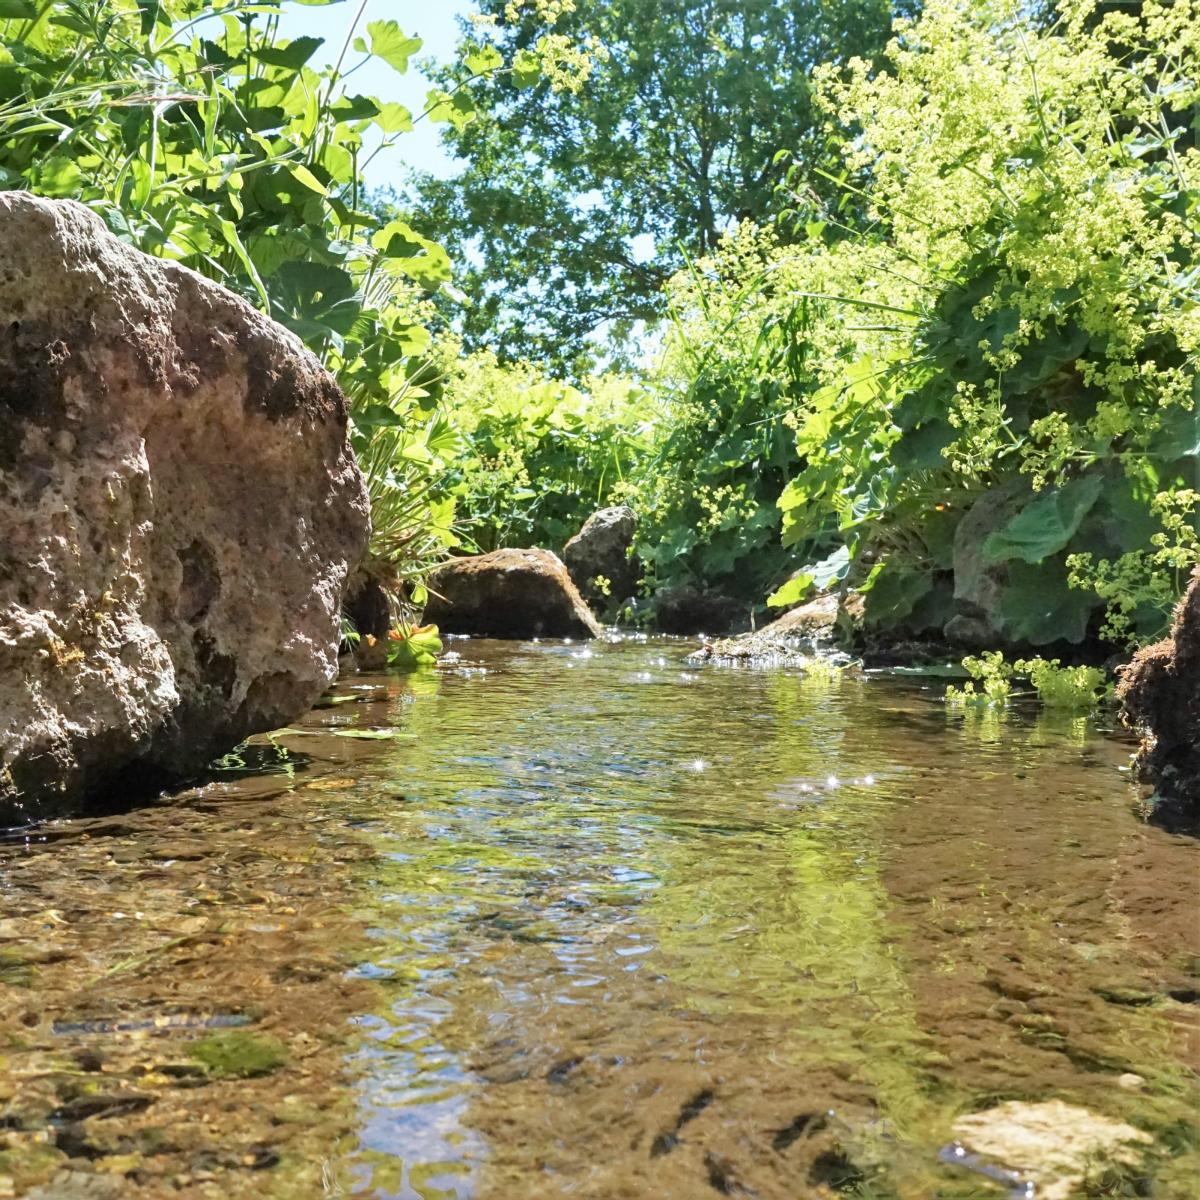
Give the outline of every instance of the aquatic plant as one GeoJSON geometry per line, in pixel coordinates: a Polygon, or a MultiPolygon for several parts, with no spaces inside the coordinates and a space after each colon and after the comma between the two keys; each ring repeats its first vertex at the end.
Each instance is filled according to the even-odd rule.
{"type": "Polygon", "coordinates": [[[388,659],[389,667],[400,670],[413,670],[434,665],[438,655],[442,654],[443,646],[437,625],[418,626],[402,624],[389,632],[388,659]]]}
{"type": "Polygon", "coordinates": [[[1012,680],[1018,676],[1028,678],[1043,705],[1054,708],[1088,709],[1103,701],[1111,692],[1105,672],[1097,667],[1085,665],[1064,667],[1059,659],[1045,659],[1039,656],[1007,662],[1002,651],[995,651],[963,658],[962,666],[972,678],[960,688],[952,684],[946,688],[945,697],[948,703],[959,705],[967,704],[1002,707],[1007,704],[1012,692],[1012,680]]]}
{"type": "Polygon", "coordinates": [[[244,1078],[267,1074],[284,1065],[289,1057],[286,1046],[276,1038],[243,1030],[232,1031],[214,1034],[198,1040],[188,1048],[189,1056],[204,1066],[208,1074],[217,1078],[239,1077],[244,1078]]]}
{"type": "Polygon", "coordinates": [[[1100,668],[1084,665],[1063,668],[1059,659],[1046,660],[1040,657],[1019,660],[1013,665],[1016,672],[1029,678],[1042,704],[1056,708],[1085,709],[1093,707],[1103,701],[1112,691],[1106,673],[1100,668]]]}
{"type": "Polygon", "coordinates": [[[960,688],[954,685],[948,685],[945,694],[946,702],[955,705],[1002,706],[1007,703],[1011,690],[1011,681],[1015,668],[1006,662],[1002,651],[985,652],[978,657],[969,656],[962,659],[962,666],[972,678],[960,688]]]}

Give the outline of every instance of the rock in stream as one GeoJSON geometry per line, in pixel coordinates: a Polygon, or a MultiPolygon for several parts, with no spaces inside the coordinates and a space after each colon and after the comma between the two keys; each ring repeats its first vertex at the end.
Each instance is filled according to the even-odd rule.
{"type": "Polygon", "coordinates": [[[340,608],[348,574],[360,560],[369,531],[368,500],[347,440],[346,402],[334,382],[296,337],[223,288],[176,264],[156,260],[121,243],[83,205],[11,192],[0,195],[0,821],[13,822],[88,808],[97,794],[181,776],[258,730],[279,726],[305,710],[336,675],[340,608]]]}

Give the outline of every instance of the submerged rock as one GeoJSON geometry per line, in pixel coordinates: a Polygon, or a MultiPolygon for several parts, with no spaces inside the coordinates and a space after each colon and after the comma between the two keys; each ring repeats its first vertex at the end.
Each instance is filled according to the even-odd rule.
{"type": "MultiPolygon", "coordinates": [[[[962,1145],[957,1156],[962,1165],[996,1178],[996,1166],[1019,1178],[1025,1184],[1032,1184],[1038,1200],[1068,1200],[1091,1171],[1110,1166],[1134,1166],[1142,1159],[1142,1147],[1152,1144],[1152,1138],[1140,1129],[1058,1100],[1036,1103],[1013,1101],[958,1119],[953,1128],[962,1145]],[[979,1163],[976,1155],[991,1162],[979,1163]]],[[[956,1156],[947,1154],[945,1160],[953,1163],[956,1156]]]]}
{"type": "Polygon", "coordinates": [[[195,770],[245,737],[287,722],[306,709],[336,675],[340,609],[346,579],[364,551],[370,522],[364,484],[348,445],[346,404],[334,381],[294,336],[219,286],[178,265],[153,259],[117,241],[84,206],[11,192],[0,195],[0,821],[20,820],[79,810],[102,790],[155,783],[195,770]]]}
{"type": "Polygon", "coordinates": [[[572,580],[582,595],[594,608],[603,609],[632,595],[639,575],[639,565],[630,555],[638,517],[628,505],[602,509],[594,513],[564,548],[563,560],[572,580]]]}
{"type": "Polygon", "coordinates": [[[539,549],[502,549],[483,555],[452,560],[435,570],[429,581],[430,597],[422,619],[438,625],[442,632],[508,639],[543,638],[594,638],[603,631],[571,580],[563,563],[550,551],[539,549]]]}
{"type": "Polygon", "coordinates": [[[1170,637],[1140,651],[1124,671],[1118,690],[1124,720],[1144,737],[1137,758],[1138,769],[1145,778],[1156,785],[1161,797],[1173,806],[1187,810],[1192,817],[1200,816],[1200,567],[1196,567],[1187,590],[1176,611],[1170,637]]]}

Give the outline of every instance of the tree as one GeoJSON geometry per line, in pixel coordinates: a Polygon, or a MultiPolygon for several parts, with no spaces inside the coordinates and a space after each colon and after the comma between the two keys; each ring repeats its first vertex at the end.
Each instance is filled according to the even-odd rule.
{"type": "MultiPolygon", "coordinates": [[[[467,346],[491,346],[504,358],[531,356],[560,366],[586,359],[590,336],[602,329],[617,335],[662,313],[662,284],[690,257],[709,253],[723,232],[739,219],[769,220],[786,163],[776,157],[786,147],[793,162],[821,162],[827,150],[811,99],[810,72],[819,63],[875,56],[888,39],[895,6],[888,0],[576,0],[560,6],[553,33],[595,48],[592,72],[584,88],[556,90],[545,78],[530,85],[520,71],[494,74],[485,82],[478,120],[446,131],[447,144],[467,163],[454,179],[419,178],[415,183],[416,225],[449,243],[463,267],[457,280],[470,302],[462,319],[467,346]]],[[[546,36],[545,24],[510,0],[480,0],[484,23],[508,16],[508,24],[491,32],[506,61],[518,61],[546,36]]],[[[462,67],[447,67],[440,81],[447,90],[462,77],[462,67]]],[[[466,38],[479,38],[478,21],[466,38]]]]}

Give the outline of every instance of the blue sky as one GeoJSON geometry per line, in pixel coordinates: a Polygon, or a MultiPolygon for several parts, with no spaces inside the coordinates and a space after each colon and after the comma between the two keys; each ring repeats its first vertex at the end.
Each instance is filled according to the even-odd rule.
{"type": "MultiPolygon", "coordinates": [[[[459,33],[456,19],[473,9],[469,0],[367,0],[366,9],[358,28],[364,33],[368,21],[395,19],[406,34],[422,38],[425,44],[417,59],[428,56],[443,62],[452,58],[459,33]]],[[[409,169],[428,170],[443,176],[453,173],[453,162],[440,146],[440,127],[424,120],[410,133],[402,136],[392,150],[375,158],[369,173],[369,182],[375,186],[398,185],[409,169]]],[[[326,41],[311,61],[313,66],[332,64],[340,53],[348,28],[358,10],[361,0],[341,0],[326,6],[308,6],[286,2],[280,28],[285,37],[316,36],[326,41]]],[[[378,60],[370,60],[347,84],[350,91],[404,104],[416,115],[423,109],[430,84],[413,63],[405,76],[378,60]]],[[[347,61],[353,63],[362,57],[352,51],[347,61]]]]}

